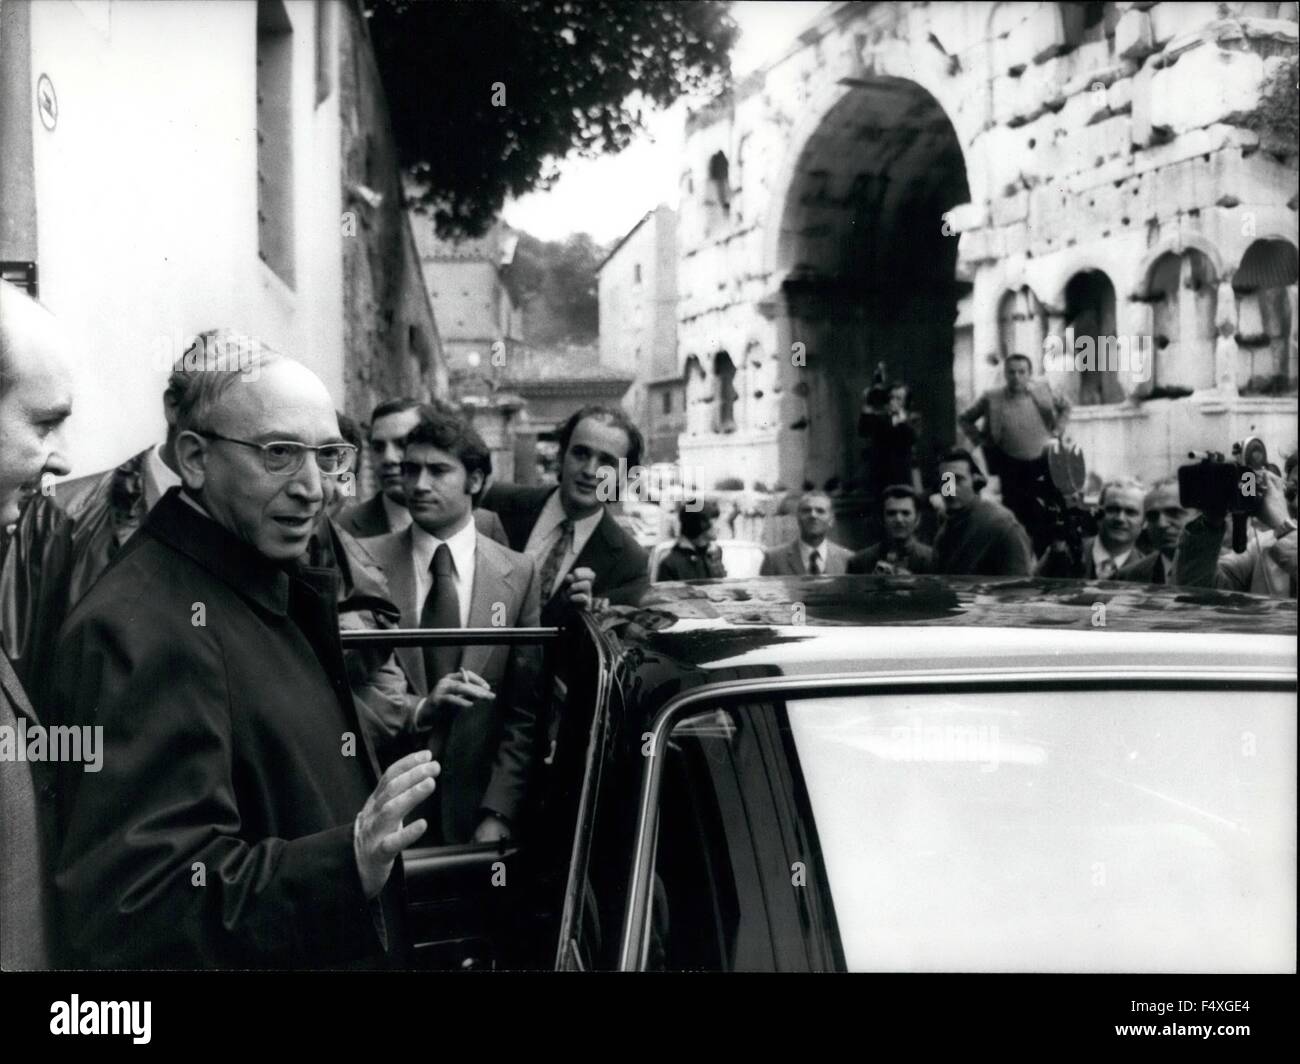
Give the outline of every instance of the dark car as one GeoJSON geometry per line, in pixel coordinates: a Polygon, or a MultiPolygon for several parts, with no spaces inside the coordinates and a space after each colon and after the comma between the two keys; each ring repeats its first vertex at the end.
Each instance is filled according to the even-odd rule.
{"type": "Polygon", "coordinates": [[[793,577],[654,585],[639,608],[617,608],[559,633],[549,645],[552,675],[547,751],[523,845],[503,852],[484,845],[408,852],[405,865],[420,963],[438,967],[758,970],[1290,971],[1295,965],[1296,722],[1296,603],[1244,595],[1103,583],[903,577],[793,577]]]}

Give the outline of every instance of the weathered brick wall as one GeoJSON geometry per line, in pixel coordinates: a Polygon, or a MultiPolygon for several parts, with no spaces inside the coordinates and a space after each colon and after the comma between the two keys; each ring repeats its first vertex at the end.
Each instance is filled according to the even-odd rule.
{"type": "MultiPolygon", "coordinates": [[[[1281,451],[1295,448],[1295,285],[1266,299],[1233,283],[1248,249],[1260,239],[1297,244],[1295,112],[1296,6],[1276,3],[952,4],[837,4],[780,60],[689,120],[679,222],[679,361],[698,356],[705,373],[690,384],[683,458],[702,467],[701,482],[744,473],[742,464],[778,469],[790,485],[851,474],[856,441],[847,425],[877,357],[913,379],[935,435],[953,437],[952,414],[998,380],[1006,343],[1062,333],[1069,322],[1066,289],[1080,272],[1101,271],[1115,292],[1111,331],[1177,343],[1155,375],[1116,373],[1100,405],[1081,407],[1074,428],[1098,470],[1155,476],[1170,469],[1190,447],[1225,446],[1230,434],[1253,423],[1281,451]],[[736,433],[711,433],[717,388],[710,361],[717,350],[747,353],[736,433]],[[869,294],[898,272],[916,277],[914,307],[869,294]],[[728,161],[729,201],[724,209],[709,163],[721,151],[728,161]],[[1009,322],[1007,293],[1021,293],[1035,320],[1009,322]],[[1197,286],[1186,298],[1152,285],[1156,273],[1197,286]],[[958,245],[947,289],[937,234],[958,245]],[[1273,368],[1284,393],[1250,395],[1273,368]],[[790,364],[795,341],[808,346],[807,366],[790,364]],[[947,364],[926,350],[946,336],[947,364]]],[[[1054,373],[1054,385],[1081,401],[1081,374],[1054,373]]]]}
{"type": "MultiPolygon", "coordinates": [[[[346,351],[345,412],[364,422],[377,402],[399,395],[444,396],[448,382],[440,338],[405,209],[386,102],[365,28],[352,5],[339,5],[340,31],[339,85],[342,133],[344,225],[344,320],[346,351]]],[[[368,469],[361,491],[369,491],[368,469]]]]}

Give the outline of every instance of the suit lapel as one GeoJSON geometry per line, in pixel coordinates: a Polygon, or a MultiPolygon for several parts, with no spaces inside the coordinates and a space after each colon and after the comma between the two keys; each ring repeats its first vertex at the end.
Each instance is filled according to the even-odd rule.
{"type": "MultiPolygon", "coordinates": [[[[400,608],[403,627],[414,628],[419,627],[421,604],[419,600],[416,580],[412,530],[409,526],[395,541],[397,547],[396,556],[385,568],[385,575],[396,605],[400,608]]],[[[422,694],[427,693],[427,682],[421,649],[417,647],[398,647],[395,653],[414,690],[422,694]]]]}
{"type": "MultiPolygon", "coordinates": [[[[515,567],[508,559],[492,549],[493,541],[480,533],[476,545],[475,572],[467,627],[476,628],[500,627],[494,622],[493,611],[497,603],[507,605],[514,601],[511,579],[515,567]]],[[[461,666],[482,676],[486,671],[493,652],[509,648],[487,645],[474,645],[463,647],[461,666]]]]}
{"type": "Polygon", "coordinates": [[[37,725],[39,721],[6,654],[0,650],[0,686],[9,700],[14,710],[15,716],[23,716],[27,717],[31,725],[37,725]]]}

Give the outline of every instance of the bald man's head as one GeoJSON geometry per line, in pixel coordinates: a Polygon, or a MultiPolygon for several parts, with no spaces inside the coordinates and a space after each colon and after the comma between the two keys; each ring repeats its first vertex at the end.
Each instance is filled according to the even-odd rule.
{"type": "Polygon", "coordinates": [[[63,476],[69,472],[63,429],[72,407],[72,379],[68,338],[52,314],[9,283],[0,281],[0,526],[15,522],[26,495],[36,489],[44,475],[63,476]]]}
{"type": "Polygon", "coordinates": [[[236,368],[219,370],[202,390],[202,397],[180,419],[174,452],[184,483],[220,525],[273,561],[287,561],[302,555],[323,508],[339,489],[335,477],[321,474],[318,455],[301,449],[343,444],[332,399],[321,380],[302,364],[277,353],[266,353],[259,360],[257,373],[251,375],[236,368]]]}

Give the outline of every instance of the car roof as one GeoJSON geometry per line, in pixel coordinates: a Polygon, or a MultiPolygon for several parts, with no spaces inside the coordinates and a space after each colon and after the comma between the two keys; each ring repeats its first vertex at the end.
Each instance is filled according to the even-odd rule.
{"type": "Polygon", "coordinates": [[[1297,602],[1229,592],[1096,581],[918,576],[793,576],[671,582],[652,585],[637,608],[615,607],[621,616],[610,626],[638,672],[648,665],[661,682],[670,673],[694,675],[685,685],[717,679],[778,675],[839,675],[863,673],[1007,669],[1045,673],[1159,668],[1187,672],[1260,670],[1294,677],[1296,665],[1297,602]]]}

